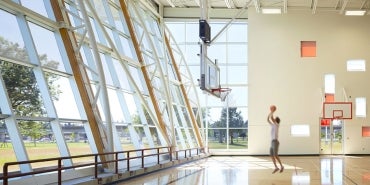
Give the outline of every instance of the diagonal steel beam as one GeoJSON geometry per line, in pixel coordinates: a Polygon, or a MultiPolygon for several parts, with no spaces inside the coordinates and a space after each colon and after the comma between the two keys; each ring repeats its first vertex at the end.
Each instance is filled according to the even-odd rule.
{"type": "Polygon", "coordinates": [[[164,137],[166,141],[166,146],[171,146],[171,142],[167,136],[169,135],[167,132],[166,125],[158,103],[158,101],[154,92],[154,88],[151,82],[149,73],[145,65],[144,61],[144,57],[142,52],[140,49],[140,45],[135,33],[134,29],[134,25],[129,12],[125,1],[123,0],[119,0],[123,14],[127,24],[128,29],[130,33],[137,57],[140,64],[142,64],[141,70],[147,86],[150,99],[151,99],[153,107],[155,111],[156,115],[159,125],[159,129],[164,137]]]}
{"type": "Polygon", "coordinates": [[[343,14],[346,8],[349,1],[350,0],[344,0],[340,11],[340,14],[343,14]]]}
{"type": "Polygon", "coordinates": [[[260,1],[258,0],[253,0],[254,5],[257,13],[260,13],[260,7],[261,9],[260,1]]]}
{"type": "Polygon", "coordinates": [[[283,13],[287,13],[288,5],[288,0],[284,0],[283,3],[283,13]]]}
{"type": "Polygon", "coordinates": [[[204,147],[204,146],[197,122],[192,108],[185,88],[182,82],[180,71],[178,66],[175,60],[175,58],[172,51],[168,37],[164,34],[165,39],[165,43],[171,59],[174,70],[179,81],[181,82],[180,87],[183,97],[184,101],[186,105],[187,111],[189,114],[196,138],[199,147],[204,147]]]}
{"type": "Polygon", "coordinates": [[[316,14],[317,7],[318,1],[319,0],[313,0],[312,5],[312,14],[316,14]]]}
{"type": "MultiPolygon", "coordinates": [[[[90,96],[92,93],[92,89],[89,83],[85,82],[87,74],[86,69],[82,67],[79,61],[81,57],[79,52],[74,48],[77,48],[77,41],[75,35],[69,31],[68,27],[60,27],[59,31],[65,47],[68,59],[69,59],[75,81],[79,91],[81,98],[91,130],[95,143],[98,153],[104,153],[106,147],[103,141],[104,137],[100,131],[99,126],[99,120],[101,119],[98,115],[94,113],[94,108],[90,96]]],[[[51,0],[51,3],[56,20],[67,25],[71,25],[69,18],[64,13],[62,10],[66,10],[64,0],[56,1],[51,0]]],[[[100,158],[102,162],[106,162],[106,158],[103,154],[100,158]]]]}

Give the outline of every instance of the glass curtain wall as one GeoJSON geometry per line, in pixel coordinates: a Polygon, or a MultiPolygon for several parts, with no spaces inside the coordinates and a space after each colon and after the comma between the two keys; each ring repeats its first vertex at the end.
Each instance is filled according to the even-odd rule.
{"type": "MultiPolygon", "coordinates": [[[[219,98],[203,93],[198,86],[197,95],[199,96],[201,108],[204,114],[203,121],[207,136],[207,142],[208,146],[211,150],[248,149],[247,143],[248,135],[247,136],[248,123],[248,55],[247,21],[234,21],[208,48],[208,57],[213,60],[217,60],[218,65],[220,68],[220,83],[221,87],[227,87],[233,89],[224,103],[219,98]]],[[[177,44],[184,54],[192,75],[194,83],[198,85],[198,79],[200,79],[200,52],[199,25],[198,20],[190,20],[166,19],[166,25],[172,34],[175,41],[171,44],[177,44]]],[[[212,35],[211,38],[219,33],[219,32],[228,22],[228,20],[209,21],[212,35]]]]}
{"type": "MultiPolygon", "coordinates": [[[[104,146],[112,145],[114,151],[118,151],[165,146],[174,146],[178,149],[192,148],[202,146],[204,136],[197,129],[202,126],[202,116],[197,99],[193,96],[187,97],[186,93],[197,94],[186,64],[177,64],[169,54],[171,50],[166,45],[163,28],[159,18],[141,1],[126,1],[127,9],[122,6],[121,1],[114,0],[102,1],[98,0],[86,1],[31,1],[0,1],[0,97],[0,167],[6,162],[28,160],[53,157],[59,157],[100,152],[97,140],[101,140],[104,146]],[[66,34],[61,34],[64,28],[72,39],[72,49],[66,46],[66,34]],[[97,125],[93,125],[89,119],[92,114],[96,119],[97,125]],[[130,15],[132,28],[125,17],[125,11],[130,15]],[[90,111],[85,105],[86,101],[92,106],[90,111]],[[97,132],[105,137],[95,137],[97,132]],[[176,73],[175,65],[181,73],[176,73]],[[81,72],[82,77],[77,75],[77,71],[81,72]],[[62,16],[56,16],[59,11],[62,16]],[[108,141],[111,136],[112,142],[108,141]]],[[[9,170],[28,172],[35,168],[50,166],[55,164],[43,164],[39,166],[22,165],[9,170]]],[[[80,161],[63,160],[64,167],[80,161]]]]}

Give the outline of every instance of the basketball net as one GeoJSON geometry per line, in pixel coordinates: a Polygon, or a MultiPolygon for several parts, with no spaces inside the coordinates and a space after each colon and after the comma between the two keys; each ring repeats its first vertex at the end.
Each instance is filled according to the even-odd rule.
{"type": "Polygon", "coordinates": [[[219,96],[222,102],[223,102],[227,99],[226,98],[231,91],[231,89],[229,88],[216,88],[218,89],[213,89],[212,91],[219,96]]]}
{"type": "Polygon", "coordinates": [[[225,92],[220,92],[220,98],[223,103],[225,101],[227,96],[230,92],[231,91],[223,91],[225,92]]]}

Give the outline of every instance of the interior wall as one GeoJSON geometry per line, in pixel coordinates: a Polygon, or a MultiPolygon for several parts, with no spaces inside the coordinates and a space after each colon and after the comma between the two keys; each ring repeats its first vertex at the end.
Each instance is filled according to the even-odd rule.
{"type": "MultiPolygon", "coordinates": [[[[346,63],[348,59],[364,59],[370,62],[370,16],[357,17],[350,17],[333,13],[317,13],[319,14],[289,12],[281,15],[264,15],[256,12],[252,7],[248,13],[248,36],[249,70],[248,74],[249,86],[249,92],[248,99],[249,103],[248,150],[250,154],[264,155],[269,153],[270,139],[270,127],[266,120],[270,104],[275,104],[277,108],[276,115],[281,118],[280,135],[280,154],[320,154],[320,125],[319,121],[322,114],[322,104],[324,89],[324,74],[334,74],[336,81],[335,101],[352,101],[355,108],[355,97],[366,97],[369,105],[370,95],[370,89],[368,83],[370,76],[369,71],[363,72],[347,72],[346,63]],[[316,57],[304,58],[300,56],[300,41],[316,41],[317,53],[316,57]],[[291,137],[290,128],[292,124],[310,124],[310,137],[291,137]]],[[[362,138],[360,129],[365,125],[370,126],[369,118],[357,118],[353,115],[353,119],[344,122],[344,154],[370,154],[370,138],[362,138]]]]}

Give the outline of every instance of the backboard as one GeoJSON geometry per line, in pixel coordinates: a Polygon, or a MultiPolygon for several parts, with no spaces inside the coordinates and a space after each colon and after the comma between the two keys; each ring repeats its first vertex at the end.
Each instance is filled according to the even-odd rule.
{"type": "Polygon", "coordinates": [[[202,66],[203,64],[204,69],[205,70],[201,71],[200,88],[203,90],[213,94],[213,89],[216,89],[220,87],[220,81],[219,83],[220,75],[220,69],[217,64],[216,61],[214,62],[207,57],[205,57],[205,58],[201,64],[202,66]]]}
{"type": "Polygon", "coordinates": [[[200,79],[198,79],[199,85],[200,85],[200,89],[207,93],[208,93],[219,98],[223,101],[224,101],[226,97],[229,93],[230,91],[229,89],[225,90],[225,88],[221,88],[220,83],[220,68],[218,67],[217,60],[213,61],[209,58],[208,59],[207,50],[208,46],[210,46],[211,42],[211,30],[210,26],[206,20],[199,20],[199,36],[202,41],[201,43],[200,52],[200,79]]]}
{"type": "Polygon", "coordinates": [[[326,119],[352,119],[352,102],[324,102],[323,107],[323,118],[326,119]]]}

